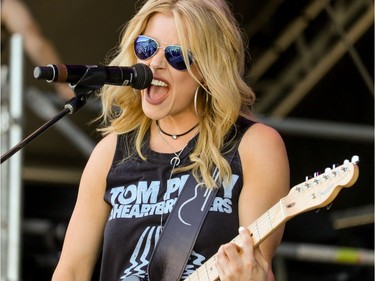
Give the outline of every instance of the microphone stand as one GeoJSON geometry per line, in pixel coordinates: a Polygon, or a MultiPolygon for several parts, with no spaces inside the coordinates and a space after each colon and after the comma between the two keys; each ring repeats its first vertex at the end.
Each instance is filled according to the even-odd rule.
{"type": "Polygon", "coordinates": [[[105,84],[106,76],[102,72],[98,71],[94,68],[89,68],[84,75],[73,87],[76,96],[66,102],[63,110],[61,111],[48,121],[12,148],[1,156],[1,164],[29,143],[39,136],[67,114],[71,114],[75,113],[81,109],[86,103],[90,95],[95,91],[101,88],[105,84]]]}

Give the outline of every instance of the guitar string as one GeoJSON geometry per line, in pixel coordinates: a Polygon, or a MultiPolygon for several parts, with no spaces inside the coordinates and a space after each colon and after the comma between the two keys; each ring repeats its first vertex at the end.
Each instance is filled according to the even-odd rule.
{"type": "MultiPolygon", "coordinates": [[[[201,267],[197,269],[194,273],[187,278],[187,280],[192,280],[190,281],[196,280],[195,278],[195,277],[199,278],[197,280],[200,280],[199,276],[203,270],[203,274],[206,273],[210,279],[210,274],[217,274],[217,272],[212,273],[213,270],[216,270],[214,266],[214,261],[215,263],[214,256],[208,260],[204,265],[204,267],[201,267]]],[[[264,216],[262,216],[258,219],[261,221],[264,220],[264,216]]],[[[279,205],[277,205],[277,204],[271,208],[270,210],[275,208],[272,208],[279,205]]],[[[238,236],[232,240],[233,241],[235,241],[238,236]]],[[[269,228],[269,226],[267,230],[271,229],[269,228]]]]}
{"type": "MultiPolygon", "coordinates": [[[[282,201],[280,201],[279,201],[260,217],[257,221],[256,226],[261,233],[269,231],[273,232],[273,228],[272,223],[267,223],[272,221],[271,217],[278,218],[281,222],[277,222],[276,225],[281,224],[286,217],[284,209],[285,207],[282,201]]],[[[192,279],[197,275],[198,280],[200,279],[199,277],[200,271],[204,271],[210,279],[210,275],[207,267],[211,269],[211,271],[214,270],[214,260],[215,256],[212,256],[205,264],[205,268],[201,267],[196,270],[195,274],[190,275],[187,279],[192,281],[197,279],[192,279]]],[[[288,199],[292,199],[293,203],[296,199],[300,199],[300,194],[292,193],[288,193],[288,199]]],[[[254,223],[248,227],[253,233],[255,232],[250,229],[254,228],[254,223]]],[[[303,186],[307,181],[300,184],[295,187],[303,186]]],[[[232,241],[236,241],[237,236],[232,241]]],[[[285,197],[281,199],[283,200],[285,197]]]]}
{"type": "MultiPolygon", "coordinates": [[[[272,225],[270,229],[269,219],[270,217],[279,218],[280,222],[276,224],[282,223],[285,218],[285,217],[284,213],[282,209],[283,208],[282,204],[280,207],[279,201],[265,213],[257,220],[257,227],[259,230],[259,232],[264,232],[271,231],[273,230],[272,225]]],[[[207,269],[207,267],[211,269],[212,271],[212,266],[214,266],[214,257],[210,259],[205,263],[205,268],[201,267],[196,272],[199,281],[199,275],[201,271],[206,271],[208,278],[210,273],[207,269]]],[[[293,198],[291,199],[297,199],[299,198],[299,194],[295,194],[293,193],[288,195],[293,198]]],[[[197,279],[191,279],[196,277],[194,273],[186,280],[190,280],[192,281],[197,279]]],[[[254,228],[254,224],[249,225],[249,229],[254,228]]],[[[235,241],[237,237],[233,239],[235,241]]]]}
{"type": "MultiPolygon", "coordinates": [[[[200,280],[199,276],[201,272],[202,271],[207,274],[210,279],[210,274],[212,274],[212,270],[216,270],[214,267],[214,261],[215,263],[214,256],[208,260],[204,265],[205,265],[205,267],[201,267],[197,269],[194,273],[187,278],[187,280],[200,280]],[[192,279],[196,277],[199,279],[192,279]]],[[[266,222],[269,221],[267,212],[261,216],[257,221],[257,227],[260,233],[269,232],[267,231],[271,231],[274,229],[269,227],[269,223],[266,222]]],[[[275,215],[280,214],[280,207],[277,202],[277,204],[270,208],[269,212],[274,211],[275,215]],[[274,207],[279,207],[278,210],[274,207]]],[[[252,226],[256,225],[254,223],[249,226],[250,230],[252,226]]],[[[231,241],[236,241],[238,237],[238,236],[231,241]]],[[[282,219],[284,217],[285,216],[281,215],[282,219]]],[[[281,218],[280,223],[283,223],[281,218]]],[[[216,274],[216,272],[213,273],[216,274]]]]}
{"type": "MultiPolygon", "coordinates": [[[[257,221],[257,225],[251,225],[248,227],[256,233],[258,231],[260,232],[273,231],[272,222],[272,218],[281,218],[281,222],[286,217],[285,212],[285,207],[282,203],[279,209],[276,208],[280,203],[276,204],[259,218],[257,221]],[[281,210],[282,214],[279,214],[281,210]]],[[[318,185],[326,184],[329,183],[328,179],[322,177],[325,175],[323,174],[318,177],[313,178],[294,187],[305,188],[305,184],[309,183],[314,185],[309,187],[309,191],[310,190],[318,185]]],[[[301,193],[300,192],[296,193],[288,193],[288,199],[292,202],[301,201],[301,193]]],[[[337,174],[336,173],[335,177],[339,176],[337,174]]],[[[341,171],[338,169],[337,173],[341,171]]],[[[310,196],[310,193],[306,194],[310,196]]]]}

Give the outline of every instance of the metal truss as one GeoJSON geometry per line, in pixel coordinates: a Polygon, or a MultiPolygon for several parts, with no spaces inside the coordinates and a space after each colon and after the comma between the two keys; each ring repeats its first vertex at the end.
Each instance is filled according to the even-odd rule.
{"type": "MultiPolygon", "coordinates": [[[[272,116],[283,117],[287,116],[332,67],[348,52],[353,60],[364,81],[372,95],[374,92],[372,79],[367,72],[353,46],[373,24],[374,16],[373,1],[367,0],[348,1],[342,0],[334,1],[316,0],[311,2],[301,14],[285,28],[283,32],[275,41],[274,45],[263,54],[254,64],[251,70],[247,75],[248,80],[261,86],[258,90],[263,93],[262,99],[256,104],[255,111],[261,114],[267,111],[272,116]],[[267,77],[267,71],[283,57],[285,51],[293,47],[296,51],[293,57],[289,59],[288,65],[284,67],[277,74],[273,74],[271,78],[267,77]],[[316,29],[314,34],[305,35],[306,31],[318,16],[326,12],[324,27],[316,29]]],[[[274,5],[276,11],[279,1],[273,1],[274,5]]]]}

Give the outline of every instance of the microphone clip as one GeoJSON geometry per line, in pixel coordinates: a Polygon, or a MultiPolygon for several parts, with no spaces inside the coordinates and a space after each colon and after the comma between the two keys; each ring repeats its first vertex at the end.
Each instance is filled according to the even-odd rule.
{"type": "Polygon", "coordinates": [[[87,70],[80,80],[73,84],[71,82],[70,85],[73,90],[76,96],[66,102],[64,108],[69,110],[69,114],[75,113],[83,107],[92,93],[101,88],[105,84],[106,80],[106,73],[104,68],[95,66],[93,67],[87,68],[87,70]]]}

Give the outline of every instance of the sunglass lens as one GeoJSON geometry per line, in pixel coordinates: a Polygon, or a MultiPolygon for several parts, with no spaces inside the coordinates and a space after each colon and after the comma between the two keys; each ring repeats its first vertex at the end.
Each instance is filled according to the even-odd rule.
{"type": "MultiPolygon", "coordinates": [[[[173,67],[178,70],[186,70],[187,68],[183,58],[182,51],[180,46],[167,46],[165,50],[165,54],[168,61],[171,65],[173,67]]],[[[189,54],[189,61],[190,65],[192,62],[191,57],[189,54]]]]}
{"type": "Polygon", "coordinates": [[[154,55],[158,47],[156,42],[151,38],[146,37],[142,36],[138,36],[136,40],[135,39],[134,47],[135,53],[138,58],[142,60],[146,60],[154,55]]]}

